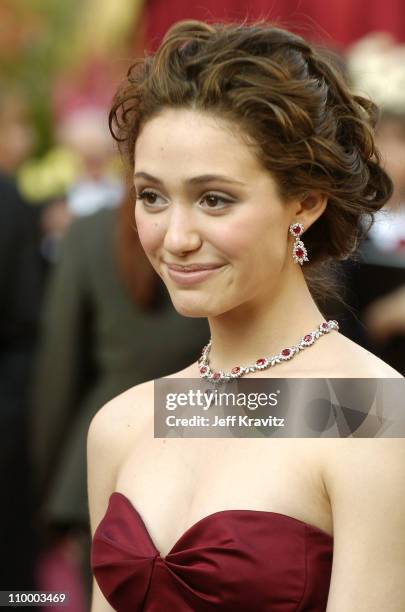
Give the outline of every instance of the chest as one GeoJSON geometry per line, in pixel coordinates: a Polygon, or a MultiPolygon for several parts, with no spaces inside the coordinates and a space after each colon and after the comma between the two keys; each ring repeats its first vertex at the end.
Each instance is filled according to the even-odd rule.
{"type": "Polygon", "coordinates": [[[325,440],[303,439],[241,439],[153,438],[153,430],[149,430],[139,437],[127,455],[118,472],[116,488],[127,496],[142,517],[152,539],[161,554],[166,554],[186,530],[205,517],[222,510],[249,509],[280,513],[309,523],[331,533],[332,527],[330,507],[322,485],[321,468],[322,446],[325,440]]]}

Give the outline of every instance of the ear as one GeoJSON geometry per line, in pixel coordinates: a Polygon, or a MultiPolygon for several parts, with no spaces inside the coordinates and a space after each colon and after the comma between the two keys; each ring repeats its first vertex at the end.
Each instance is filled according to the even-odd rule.
{"type": "Polygon", "coordinates": [[[294,210],[296,217],[292,222],[302,222],[306,230],[322,215],[326,208],[328,201],[327,196],[318,192],[311,192],[303,195],[301,199],[295,201],[294,210]]]}

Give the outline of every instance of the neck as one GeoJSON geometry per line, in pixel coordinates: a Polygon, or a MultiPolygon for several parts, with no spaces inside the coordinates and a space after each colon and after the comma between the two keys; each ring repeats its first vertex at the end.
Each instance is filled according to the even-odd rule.
{"type": "Polygon", "coordinates": [[[324,317],[311,295],[301,269],[294,269],[284,275],[280,284],[271,294],[261,295],[249,302],[243,304],[219,316],[209,319],[212,342],[209,360],[212,369],[227,371],[237,365],[242,366],[252,362],[259,358],[278,353],[284,348],[296,343],[307,333],[314,330],[323,321],[324,317]]]}

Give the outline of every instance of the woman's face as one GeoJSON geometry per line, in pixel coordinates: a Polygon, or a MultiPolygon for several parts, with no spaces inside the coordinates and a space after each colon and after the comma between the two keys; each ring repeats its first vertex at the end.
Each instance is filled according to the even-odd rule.
{"type": "Polygon", "coordinates": [[[137,196],[135,211],[136,223],[141,243],[151,263],[166,285],[176,310],[181,314],[194,317],[217,316],[243,305],[265,305],[279,286],[284,267],[294,265],[288,233],[289,224],[294,220],[289,206],[279,198],[274,179],[260,164],[251,148],[238,137],[238,127],[203,112],[185,109],[167,109],[145,123],[138,137],[135,148],[135,184],[137,196]],[[206,270],[192,271],[186,266],[198,266],[206,270]]]}

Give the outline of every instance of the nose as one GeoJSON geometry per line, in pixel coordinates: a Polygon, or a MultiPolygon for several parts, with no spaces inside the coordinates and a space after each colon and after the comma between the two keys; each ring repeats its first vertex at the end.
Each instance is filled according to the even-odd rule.
{"type": "Polygon", "coordinates": [[[187,206],[173,204],[169,213],[166,231],[163,245],[165,249],[173,255],[177,256],[181,256],[193,251],[198,250],[201,244],[201,238],[197,223],[196,214],[187,206]]]}

